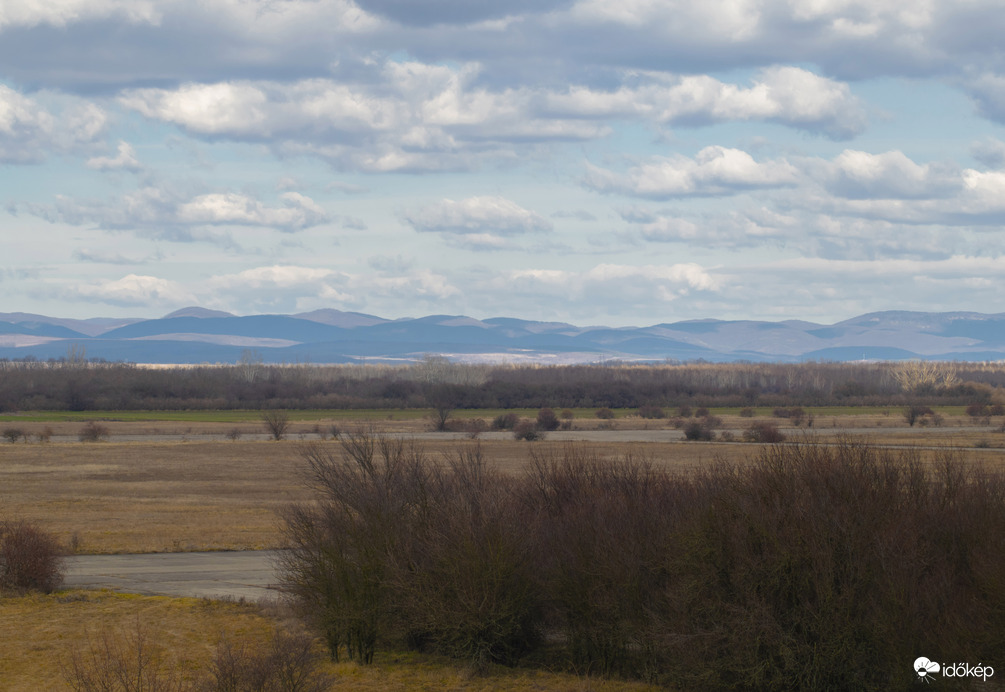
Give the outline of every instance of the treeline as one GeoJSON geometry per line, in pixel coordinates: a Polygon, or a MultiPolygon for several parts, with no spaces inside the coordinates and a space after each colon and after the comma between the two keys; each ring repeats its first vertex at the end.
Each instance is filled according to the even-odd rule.
{"type": "Polygon", "coordinates": [[[615,460],[599,459],[584,446],[534,454],[527,473],[516,477],[499,474],[477,446],[460,453],[447,465],[400,440],[355,434],[303,448],[317,501],[292,507],[285,515],[289,550],[283,554],[283,581],[327,643],[331,654],[369,663],[377,650],[407,646],[480,664],[517,662],[647,680],[676,689],[805,689],[908,690],[919,682],[911,663],[922,653],[940,661],[988,662],[1005,649],[1005,479],[945,457],[933,470],[911,457],[861,446],[771,448],[741,468],[713,467],[682,477],[629,454],[615,460]]]}
{"type": "Polygon", "coordinates": [[[992,401],[995,388],[1005,385],[1005,365],[972,363],[874,363],[732,364],[525,366],[456,364],[435,356],[407,366],[368,365],[322,366],[303,364],[280,366],[249,362],[228,366],[202,366],[153,369],[124,364],[79,361],[0,361],[0,410],[89,410],[439,408],[617,408],[660,407],[873,405],[898,407],[906,404],[959,405],[992,401]]]}

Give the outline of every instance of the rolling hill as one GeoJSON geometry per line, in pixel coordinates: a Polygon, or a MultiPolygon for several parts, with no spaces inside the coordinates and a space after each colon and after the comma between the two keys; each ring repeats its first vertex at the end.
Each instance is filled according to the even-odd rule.
{"type": "Polygon", "coordinates": [[[400,362],[435,353],[459,360],[565,363],[624,361],[713,361],[888,360],[917,359],[981,361],[1005,359],[1005,315],[968,312],[931,313],[896,311],[870,313],[829,325],[793,320],[783,322],[703,320],[668,322],[642,327],[613,328],[502,317],[483,320],[457,315],[437,315],[393,320],[366,314],[328,309],[299,314],[238,316],[192,306],[155,319],[64,319],[24,313],[0,313],[0,359],[58,359],[83,348],[89,358],[144,363],[236,362],[247,356],[267,362],[400,362]]]}

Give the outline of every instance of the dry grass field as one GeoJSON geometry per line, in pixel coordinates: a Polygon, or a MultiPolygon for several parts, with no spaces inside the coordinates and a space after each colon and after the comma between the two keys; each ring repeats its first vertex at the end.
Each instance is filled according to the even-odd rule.
{"type": "MultiPolygon", "coordinates": [[[[265,440],[260,422],[241,423],[242,436],[235,441],[225,437],[233,423],[154,421],[102,421],[111,433],[105,442],[77,442],[82,422],[27,423],[20,426],[33,436],[47,426],[53,430],[53,442],[0,443],[0,514],[33,520],[78,552],[97,553],[253,549],[275,548],[281,543],[276,510],[293,501],[310,498],[303,482],[300,446],[329,431],[333,421],[295,421],[284,441],[265,440]]],[[[552,432],[547,440],[533,443],[518,441],[505,433],[483,433],[477,441],[492,464],[509,473],[521,473],[533,451],[545,455],[567,444],[585,445],[604,458],[630,453],[683,472],[718,460],[739,464],[757,454],[758,445],[739,442],[685,442],[668,421],[631,417],[614,420],[605,431],[597,419],[576,419],[573,432],[552,432]],[[591,441],[565,441],[586,434],[591,441]]],[[[976,463],[1003,465],[1005,438],[999,424],[975,425],[966,416],[948,417],[940,427],[909,427],[897,413],[874,412],[861,415],[817,415],[812,428],[786,426],[787,421],[760,417],[780,424],[790,443],[827,444],[851,438],[875,444],[917,448],[923,457],[931,457],[936,447],[956,447],[976,463]]],[[[364,425],[385,433],[412,436],[432,458],[447,458],[475,442],[460,434],[430,434],[428,419],[339,421],[341,430],[364,425]]],[[[753,419],[723,414],[721,428],[731,431],[737,440],[753,419]]]]}
{"type": "MultiPolygon", "coordinates": [[[[51,429],[51,442],[0,443],[0,518],[23,517],[32,520],[80,553],[103,553],[276,548],[282,544],[277,510],[291,502],[310,500],[311,494],[304,484],[301,444],[328,436],[333,420],[295,421],[285,441],[266,440],[259,422],[102,421],[111,434],[104,442],[79,442],[80,421],[27,422],[19,426],[32,435],[51,429]],[[227,439],[235,427],[242,433],[238,439],[227,439]]],[[[261,640],[277,622],[274,614],[253,605],[200,600],[133,596],[101,592],[66,592],[52,595],[0,598],[0,688],[7,690],[67,690],[60,668],[69,652],[103,630],[123,631],[139,620],[147,625],[164,649],[169,668],[184,673],[206,667],[222,631],[261,640]]],[[[576,418],[572,433],[553,433],[544,442],[524,443],[502,433],[484,434],[476,441],[464,435],[430,434],[428,420],[383,418],[358,421],[380,432],[413,436],[432,458],[446,459],[470,445],[480,444],[487,459],[507,473],[522,473],[533,451],[546,456],[569,444],[585,445],[599,456],[611,458],[629,453],[684,473],[713,462],[742,463],[756,455],[760,445],[737,442],[684,442],[670,421],[629,417],[610,422],[576,418]],[[576,431],[590,431],[592,441],[569,442],[576,431]]],[[[940,447],[953,447],[971,462],[1001,469],[1005,463],[1005,436],[997,419],[985,427],[962,415],[947,416],[940,427],[908,427],[900,412],[873,411],[859,415],[817,413],[812,427],[799,427],[762,415],[757,420],[778,422],[791,443],[827,444],[850,439],[881,445],[916,448],[921,459],[934,459],[940,447]]],[[[381,654],[372,667],[331,663],[338,690],[645,690],[647,686],[521,669],[493,668],[487,675],[476,675],[453,662],[407,653],[381,654]]],[[[737,440],[753,419],[723,412],[721,429],[731,430],[737,440]]],[[[338,428],[351,429],[356,423],[339,419],[338,428]]]]}
{"type": "MultiPolygon", "coordinates": [[[[190,683],[206,670],[214,656],[217,644],[223,636],[251,645],[264,643],[283,613],[274,607],[196,599],[138,596],[100,592],[74,591],[49,596],[33,595],[0,599],[4,627],[0,629],[0,686],[5,692],[70,691],[64,675],[73,651],[84,653],[106,633],[122,640],[134,634],[139,623],[163,672],[190,683]]],[[[336,678],[332,692],[402,690],[461,690],[475,692],[504,689],[518,692],[547,689],[562,692],[641,692],[654,689],[644,684],[582,678],[576,675],[492,666],[479,675],[440,658],[404,653],[378,655],[373,666],[360,666],[354,663],[325,663],[325,670],[336,678]]]]}

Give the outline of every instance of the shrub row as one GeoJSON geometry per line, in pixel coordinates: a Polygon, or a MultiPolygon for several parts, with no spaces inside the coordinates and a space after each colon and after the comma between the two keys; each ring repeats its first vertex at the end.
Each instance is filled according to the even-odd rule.
{"type": "Polygon", "coordinates": [[[729,364],[562,366],[498,366],[451,363],[441,358],[429,358],[410,366],[285,366],[258,364],[149,370],[127,364],[0,361],[0,411],[10,410],[233,409],[426,408],[639,408],[641,416],[658,418],[668,408],[678,409],[685,418],[691,408],[721,406],[794,408],[827,405],[876,405],[901,407],[913,403],[949,405],[985,404],[993,408],[994,387],[1005,385],[1005,366],[973,363],[935,364],[947,374],[938,382],[917,383],[906,379],[903,363],[735,363],[729,364]]]}
{"type": "Polygon", "coordinates": [[[282,565],[283,580],[324,636],[331,654],[369,663],[377,647],[407,645],[474,661],[512,663],[531,653],[541,663],[698,689],[907,689],[917,683],[911,664],[921,651],[944,660],[988,661],[1005,649],[1005,480],[945,457],[934,471],[911,457],[851,444],[834,447],[773,447],[740,467],[717,466],[682,478],[628,452],[618,460],[602,460],[583,447],[532,449],[527,473],[515,478],[498,474],[476,445],[446,463],[435,463],[411,443],[360,433],[302,447],[318,501],[289,508],[285,518],[289,549],[282,565]]]}

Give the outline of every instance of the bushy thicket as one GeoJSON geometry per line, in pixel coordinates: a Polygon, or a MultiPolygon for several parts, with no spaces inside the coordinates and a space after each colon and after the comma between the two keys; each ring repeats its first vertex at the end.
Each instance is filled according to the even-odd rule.
{"type": "Polygon", "coordinates": [[[664,408],[731,406],[791,407],[829,405],[877,405],[888,406],[991,403],[992,387],[1005,384],[1005,366],[984,364],[941,364],[948,374],[937,384],[905,378],[905,366],[895,363],[722,364],[565,366],[502,366],[454,364],[440,358],[428,358],[411,366],[381,366],[243,365],[162,369],[145,369],[126,364],[63,362],[17,362],[0,360],[0,410],[240,409],[371,408],[433,408],[441,413],[460,408],[638,408],[643,416],[657,415],[664,408]]]}
{"type": "Polygon", "coordinates": [[[680,477],[628,453],[618,460],[600,460],[584,447],[532,448],[528,472],[515,478],[499,475],[476,445],[444,466],[406,443],[360,434],[303,447],[318,502],[289,509],[285,530],[291,549],[283,560],[284,581],[325,636],[333,657],[344,653],[366,663],[378,647],[408,645],[473,661],[513,662],[532,652],[537,662],[697,689],[907,689],[917,683],[910,665],[920,653],[970,662],[994,660],[1005,648],[1005,479],[946,457],[933,469],[908,456],[851,444],[834,447],[773,447],[740,467],[719,466],[680,477]]]}

